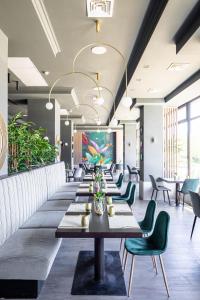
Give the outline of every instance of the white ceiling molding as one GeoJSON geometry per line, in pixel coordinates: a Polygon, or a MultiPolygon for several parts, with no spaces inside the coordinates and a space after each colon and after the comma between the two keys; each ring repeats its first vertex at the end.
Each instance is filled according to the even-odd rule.
{"type": "Polygon", "coordinates": [[[46,9],[44,4],[43,0],[32,0],[32,3],[35,10],[42,26],[50,45],[53,52],[55,56],[62,51],[61,50],[61,49],[58,42],[52,25],[46,9]]]}

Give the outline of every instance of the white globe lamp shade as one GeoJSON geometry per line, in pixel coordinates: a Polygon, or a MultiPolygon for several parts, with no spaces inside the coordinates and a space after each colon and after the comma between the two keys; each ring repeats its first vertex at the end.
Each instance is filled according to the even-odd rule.
{"type": "Polygon", "coordinates": [[[65,142],[65,146],[68,146],[68,144],[69,143],[65,142]]]}
{"type": "Polygon", "coordinates": [[[77,133],[77,131],[78,130],[74,129],[74,133],[77,133]]]}
{"type": "Polygon", "coordinates": [[[101,125],[101,120],[97,120],[97,125],[101,125]]]}
{"type": "Polygon", "coordinates": [[[122,105],[125,107],[129,108],[132,104],[132,98],[127,96],[125,97],[123,97],[122,100],[122,105]]]}
{"type": "Polygon", "coordinates": [[[105,47],[101,45],[97,45],[99,46],[95,46],[91,48],[92,53],[97,55],[101,55],[106,53],[107,51],[106,47],[105,47]]]}
{"type": "Polygon", "coordinates": [[[65,122],[65,126],[69,126],[69,121],[67,119],[65,122]]]}
{"type": "Polygon", "coordinates": [[[46,109],[48,110],[52,110],[53,108],[53,103],[49,102],[47,102],[46,105],[46,109]]]}
{"type": "Polygon", "coordinates": [[[114,117],[112,121],[113,126],[117,126],[118,124],[118,120],[114,117]]]}
{"type": "Polygon", "coordinates": [[[102,97],[97,97],[95,101],[98,105],[103,105],[104,103],[104,98],[102,97]]]}
{"type": "Polygon", "coordinates": [[[113,132],[112,131],[111,128],[108,128],[107,131],[109,133],[113,132]]]}
{"type": "Polygon", "coordinates": [[[49,141],[49,139],[47,135],[46,137],[45,135],[44,140],[49,141]]]}

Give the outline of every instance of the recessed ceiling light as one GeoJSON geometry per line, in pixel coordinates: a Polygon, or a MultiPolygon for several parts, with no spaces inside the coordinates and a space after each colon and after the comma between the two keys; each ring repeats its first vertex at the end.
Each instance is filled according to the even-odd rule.
{"type": "Polygon", "coordinates": [[[101,55],[106,53],[107,50],[106,47],[102,46],[95,46],[91,48],[92,53],[97,55],[101,55]]]}
{"type": "Polygon", "coordinates": [[[96,18],[103,17],[112,17],[113,13],[114,0],[87,0],[87,13],[88,17],[96,18]]]}
{"type": "Polygon", "coordinates": [[[147,64],[142,67],[145,69],[151,68],[150,67],[150,65],[147,64]]]}
{"type": "Polygon", "coordinates": [[[42,76],[41,74],[33,63],[30,58],[26,57],[9,57],[8,60],[8,67],[23,83],[27,86],[48,86],[47,82],[45,80],[42,76]]]}
{"type": "Polygon", "coordinates": [[[153,88],[149,88],[147,91],[149,93],[153,93],[151,94],[156,93],[160,92],[160,89],[153,88]]]}
{"type": "Polygon", "coordinates": [[[104,89],[100,86],[98,87],[94,87],[93,90],[98,91],[98,90],[101,91],[104,89]]]}
{"type": "Polygon", "coordinates": [[[188,68],[190,64],[188,63],[171,63],[169,67],[168,66],[167,70],[174,71],[182,71],[188,68]]]}
{"type": "Polygon", "coordinates": [[[49,17],[43,0],[32,0],[32,3],[35,10],[42,26],[50,45],[53,52],[55,56],[60,52],[61,52],[61,50],[56,37],[54,30],[49,17]]]}
{"type": "Polygon", "coordinates": [[[137,83],[138,82],[141,82],[141,78],[136,78],[137,83]]]}

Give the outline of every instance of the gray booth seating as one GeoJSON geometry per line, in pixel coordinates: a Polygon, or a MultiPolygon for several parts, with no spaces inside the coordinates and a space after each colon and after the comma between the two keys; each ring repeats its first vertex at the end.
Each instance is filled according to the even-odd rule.
{"type": "Polygon", "coordinates": [[[66,211],[73,198],[69,200],[55,200],[49,201],[58,190],[64,188],[68,194],[67,186],[65,180],[65,167],[63,162],[55,164],[5,178],[0,180],[0,224],[1,228],[0,233],[0,298],[37,298],[42,284],[47,278],[62,240],[55,238],[55,230],[66,211]]]}

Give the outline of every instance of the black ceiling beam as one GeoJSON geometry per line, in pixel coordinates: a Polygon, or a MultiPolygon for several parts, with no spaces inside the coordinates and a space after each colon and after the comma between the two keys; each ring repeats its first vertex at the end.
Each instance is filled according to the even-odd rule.
{"type": "Polygon", "coordinates": [[[177,32],[174,37],[174,40],[176,44],[176,53],[178,53],[188,41],[199,27],[200,27],[200,0],[199,0],[193,8],[191,12],[189,14],[186,19],[177,32]]]}
{"type": "Polygon", "coordinates": [[[132,101],[132,103],[130,107],[130,110],[132,110],[134,106],[135,106],[137,101],[136,102],[136,98],[133,98],[132,101]]]}
{"type": "Polygon", "coordinates": [[[182,83],[171,92],[164,98],[165,102],[167,102],[173,98],[187,88],[198,80],[200,79],[200,69],[188,78],[182,83]]]}
{"type": "MultiPolygon", "coordinates": [[[[150,1],[141,26],[139,31],[134,45],[127,65],[127,83],[129,83],[138,65],[143,54],[156,27],[169,0],[150,0],[150,1]]],[[[117,108],[124,94],[126,87],[126,77],[124,73],[114,100],[115,102],[115,106],[114,103],[107,121],[107,125],[109,124],[109,120],[111,120],[114,115],[114,108],[118,109],[117,108]]]]}

